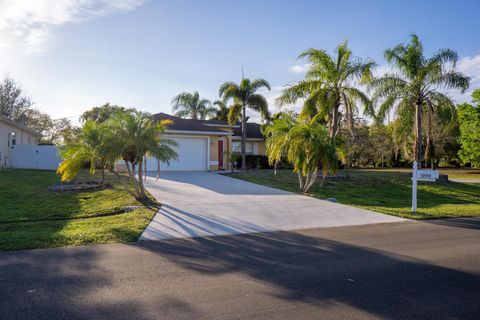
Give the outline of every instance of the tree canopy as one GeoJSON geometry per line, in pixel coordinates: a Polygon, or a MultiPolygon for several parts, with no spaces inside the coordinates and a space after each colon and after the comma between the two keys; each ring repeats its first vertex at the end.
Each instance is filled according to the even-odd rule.
{"type": "Polygon", "coordinates": [[[383,121],[391,109],[395,110],[396,116],[399,121],[414,123],[415,128],[414,157],[420,166],[422,159],[422,117],[425,108],[429,112],[436,112],[443,108],[453,109],[454,101],[440,90],[451,89],[459,89],[462,93],[469,87],[470,79],[454,69],[458,59],[458,55],[455,51],[448,49],[440,49],[429,58],[425,58],[423,46],[418,36],[414,34],[410,36],[410,42],[406,44],[400,44],[384,52],[385,60],[393,67],[394,71],[372,81],[369,85],[374,92],[372,100],[378,104],[376,115],[377,120],[383,121]]]}
{"type": "Polygon", "coordinates": [[[461,149],[458,154],[464,164],[470,163],[475,167],[480,167],[480,89],[476,89],[472,94],[473,104],[464,103],[458,106],[458,114],[460,125],[460,137],[461,149]]]}
{"type": "Polygon", "coordinates": [[[181,93],[173,98],[171,103],[172,105],[172,109],[175,115],[182,118],[188,118],[196,120],[203,120],[214,115],[216,110],[212,105],[211,101],[200,97],[199,93],[196,91],[192,93],[186,92],[181,93]]]}

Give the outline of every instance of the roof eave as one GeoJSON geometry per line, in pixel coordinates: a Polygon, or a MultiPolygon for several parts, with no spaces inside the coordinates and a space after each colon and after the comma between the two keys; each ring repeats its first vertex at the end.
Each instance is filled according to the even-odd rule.
{"type": "Polygon", "coordinates": [[[199,135],[224,135],[226,136],[231,135],[234,133],[223,131],[205,131],[185,130],[167,130],[166,133],[171,134],[180,134],[199,135]]]}

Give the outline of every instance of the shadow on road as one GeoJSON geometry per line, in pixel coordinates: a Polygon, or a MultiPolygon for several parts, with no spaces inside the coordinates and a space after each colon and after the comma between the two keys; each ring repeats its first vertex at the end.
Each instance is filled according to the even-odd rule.
{"type": "MultiPolygon", "coordinates": [[[[480,275],[440,266],[435,262],[417,260],[396,254],[314,236],[306,231],[301,233],[289,232],[263,233],[205,238],[181,239],[156,242],[142,242],[126,245],[112,245],[10,252],[0,253],[0,313],[4,319],[160,319],[164,318],[213,319],[224,302],[209,298],[208,291],[212,280],[225,275],[236,274],[212,288],[218,297],[224,289],[232,293],[243,283],[261,283],[269,288],[263,291],[243,289],[237,294],[245,294],[245,290],[257,298],[256,308],[262,308],[265,300],[277,306],[300,302],[309,305],[314,314],[302,314],[304,318],[356,317],[344,312],[343,306],[371,316],[386,319],[477,319],[480,312],[480,275]],[[190,277],[195,277],[197,288],[183,282],[190,277]]],[[[230,310],[221,317],[239,318],[230,310]]],[[[238,310],[255,307],[239,304],[238,310]]],[[[300,308],[291,312],[301,312],[306,309],[300,308]]]]}
{"type": "Polygon", "coordinates": [[[340,302],[384,319],[437,319],[448,318],[475,319],[480,311],[480,276],[437,266],[423,262],[364,248],[290,232],[269,233],[173,240],[158,242],[140,242],[138,246],[167,258],[183,268],[209,276],[235,272],[243,273],[250,279],[273,285],[276,289],[275,297],[287,301],[299,301],[315,304],[332,303],[332,306],[340,302]]]}

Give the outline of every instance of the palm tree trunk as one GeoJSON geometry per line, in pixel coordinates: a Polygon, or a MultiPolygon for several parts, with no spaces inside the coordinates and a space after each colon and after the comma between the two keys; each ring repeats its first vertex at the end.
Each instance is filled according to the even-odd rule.
{"type": "Polygon", "coordinates": [[[417,102],[415,108],[416,125],[415,146],[415,161],[416,161],[418,165],[418,169],[421,169],[422,155],[421,157],[422,145],[422,107],[420,102],[417,102]]]}
{"type": "Polygon", "coordinates": [[[157,175],[156,180],[157,182],[160,177],[160,161],[161,160],[157,159],[157,175]]]}
{"type": "Polygon", "coordinates": [[[339,123],[338,125],[339,119],[338,113],[339,105],[338,103],[337,103],[332,111],[332,116],[330,130],[329,135],[330,133],[330,139],[331,137],[334,141],[337,134],[338,130],[339,123]]]}
{"type": "Polygon", "coordinates": [[[140,192],[141,198],[144,199],[146,198],[144,186],[143,179],[143,160],[141,159],[138,164],[138,172],[139,180],[138,178],[140,192]]]}
{"type": "Polygon", "coordinates": [[[243,105],[242,112],[242,141],[241,145],[242,159],[242,165],[241,169],[244,170],[246,170],[246,107],[247,106],[243,105]]]}
{"type": "Polygon", "coordinates": [[[136,179],[135,174],[136,176],[135,164],[128,162],[130,161],[125,161],[129,178],[134,189],[137,195],[137,199],[139,197],[141,197],[141,195],[136,179]],[[130,167],[131,164],[131,169],[130,167]]]}
{"type": "Polygon", "coordinates": [[[310,180],[308,184],[305,188],[305,191],[303,192],[308,192],[308,191],[310,188],[314,183],[315,182],[318,175],[318,168],[315,168],[313,173],[312,174],[310,178],[310,180]]]}
{"type": "Polygon", "coordinates": [[[147,160],[145,156],[144,161],[144,181],[146,181],[147,177],[147,160]]]}
{"type": "Polygon", "coordinates": [[[303,179],[303,178],[300,172],[301,171],[297,172],[299,182],[299,186],[300,190],[303,190],[303,184],[304,186],[303,179]]]}
{"type": "Polygon", "coordinates": [[[354,122],[352,106],[348,103],[348,101],[346,96],[343,92],[342,97],[343,103],[345,107],[345,115],[347,122],[348,129],[352,138],[352,140],[355,144],[354,122]]]}
{"type": "Polygon", "coordinates": [[[427,106],[427,132],[426,141],[427,139],[425,154],[425,158],[424,156],[425,161],[425,165],[428,166],[428,160],[432,157],[431,152],[431,110],[430,106],[427,106]]]}

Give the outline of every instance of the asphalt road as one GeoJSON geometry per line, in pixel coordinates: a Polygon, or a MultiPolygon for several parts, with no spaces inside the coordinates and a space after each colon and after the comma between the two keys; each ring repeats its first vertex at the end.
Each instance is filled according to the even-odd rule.
{"type": "Polygon", "coordinates": [[[282,232],[121,244],[10,252],[0,253],[0,319],[480,319],[480,220],[458,220],[432,222],[409,222],[307,230],[296,232],[282,232]]]}

